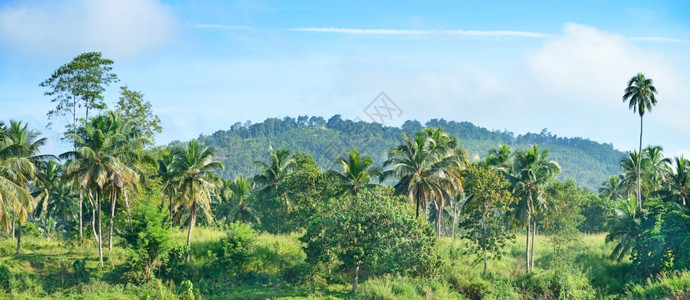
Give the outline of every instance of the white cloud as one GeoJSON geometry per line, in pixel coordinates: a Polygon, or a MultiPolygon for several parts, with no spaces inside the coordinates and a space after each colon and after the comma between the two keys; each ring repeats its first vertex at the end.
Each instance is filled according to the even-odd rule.
{"type": "Polygon", "coordinates": [[[467,37],[522,37],[543,38],[547,38],[552,36],[547,34],[534,32],[503,30],[491,31],[469,30],[411,30],[389,29],[360,29],[346,28],[324,27],[306,27],[304,28],[290,28],[291,31],[311,32],[326,33],[348,34],[359,35],[378,35],[401,36],[444,36],[467,37]]]}
{"type": "Polygon", "coordinates": [[[687,42],[689,41],[683,40],[670,38],[664,37],[651,37],[647,36],[649,37],[631,37],[628,39],[635,41],[642,41],[661,42],[672,42],[677,43],[687,42]]]}
{"type": "Polygon", "coordinates": [[[43,55],[59,53],[71,54],[82,51],[101,51],[115,57],[130,57],[155,48],[172,38],[175,20],[168,8],[155,0],[120,0],[116,1],[102,0],[91,1],[87,0],[71,0],[58,2],[45,0],[34,0],[0,7],[0,44],[13,50],[43,55]]]}

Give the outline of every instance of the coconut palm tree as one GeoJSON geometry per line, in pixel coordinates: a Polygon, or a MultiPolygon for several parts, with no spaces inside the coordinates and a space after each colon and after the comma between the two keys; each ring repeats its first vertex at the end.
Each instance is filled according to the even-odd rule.
{"type": "MultiPolygon", "coordinates": [[[[170,146],[163,149],[163,152],[157,161],[158,167],[158,175],[161,179],[162,183],[161,192],[161,197],[167,198],[170,227],[173,227],[173,217],[174,199],[177,194],[177,188],[178,184],[177,179],[177,175],[172,168],[172,165],[175,159],[175,155],[176,151],[170,146]]],[[[165,200],[161,199],[161,203],[165,203],[165,200]]]]}
{"type": "Polygon", "coordinates": [[[373,165],[373,159],[369,156],[361,156],[355,147],[352,151],[348,151],[348,156],[339,158],[336,163],[342,167],[342,171],[331,170],[327,173],[337,180],[341,190],[339,194],[349,194],[356,195],[360,190],[375,186],[372,182],[372,178],[380,176],[382,173],[381,169],[373,165]]]}
{"type": "Polygon", "coordinates": [[[527,227],[525,256],[528,273],[533,268],[534,262],[534,239],[536,235],[537,223],[537,214],[544,210],[546,207],[547,196],[545,192],[546,186],[550,179],[560,172],[560,166],[555,162],[548,159],[548,150],[541,151],[535,143],[531,149],[517,152],[514,163],[512,167],[512,174],[514,195],[520,198],[516,212],[518,215],[518,219],[523,219],[527,227]],[[531,256],[530,253],[530,234],[532,235],[531,246],[531,256]]]}
{"type": "Polygon", "coordinates": [[[613,259],[620,261],[627,255],[634,246],[637,238],[641,230],[641,226],[640,213],[638,203],[634,198],[629,198],[626,200],[621,200],[616,208],[615,215],[610,232],[606,236],[606,242],[618,241],[610,256],[613,259]]]}
{"type": "MultiPolygon", "coordinates": [[[[36,171],[35,163],[45,159],[54,158],[54,156],[46,155],[40,155],[40,147],[46,143],[46,138],[39,138],[40,132],[33,130],[29,130],[27,125],[20,122],[11,121],[9,128],[3,129],[3,136],[0,142],[0,160],[5,161],[5,166],[6,170],[1,171],[6,179],[13,182],[15,186],[12,186],[7,183],[6,189],[16,195],[7,197],[11,201],[4,203],[11,213],[17,220],[17,244],[16,253],[21,254],[21,225],[33,211],[35,207],[35,198],[26,199],[23,191],[28,191],[29,180],[33,179],[36,171]]],[[[14,219],[11,226],[14,227],[14,219]]]]}
{"type": "MultiPolygon", "coordinates": [[[[263,201],[273,196],[273,194],[278,186],[297,166],[296,160],[292,156],[290,150],[282,148],[275,150],[271,147],[269,149],[269,158],[268,162],[258,161],[254,162],[256,166],[260,168],[260,173],[253,178],[253,182],[259,190],[260,195],[263,196],[263,201]]],[[[290,202],[285,195],[281,195],[280,200],[285,202],[286,206],[290,211],[290,202]]]]}
{"type": "MultiPolygon", "coordinates": [[[[627,100],[630,109],[639,114],[640,118],[640,132],[639,149],[638,153],[642,153],[643,118],[646,111],[651,111],[653,106],[657,103],[656,97],[657,91],[651,78],[646,78],[643,73],[638,73],[629,80],[622,99],[625,103],[627,100]]],[[[637,171],[637,196],[638,206],[642,206],[641,177],[641,156],[638,156],[637,171]]]]}
{"type": "MultiPolygon", "coordinates": [[[[639,174],[638,170],[649,170],[649,162],[643,154],[641,157],[637,151],[631,151],[628,156],[621,159],[620,164],[622,171],[620,182],[621,192],[625,194],[626,198],[628,198],[636,196],[636,185],[640,184],[640,192],[644,195],[649,194],[652,184],[650,180],[649,172],[646,171],[639,174]]],[[[638,199],[638,207],[640,207],[640,202],[638,199]]]]}
{"type": "Polygon", "coordinates": [[[646,172],[648,173],[650,186],[651,190],[657,190],[661,189],[661,185],[668,177],[671,172],[672,172],[670,167],[672,160],[663,156],[663,147],[658,145],[646,147],[643,152],[643,159],[647,161],[648,168],[649,168],[646,172]]]}
{"type": "Polygon", "coordinates": [[[621,187],[622,176],[611,175],[608,180],[602,183],[602,187],[599,189],[599,193],[602,198],[607,198],[613,200],[622,198],[622,185],[621,187]]]}
{"type": "Polygon", "coordinates": [[[37,204],[34,214],[38,216],[44,213],[46,218],[49,218],[48,206],[49,206],[53,192],[61,182],[61,165],[52,160],[39,164],[37,167],[36,177],[33,183],[35,191],[31,194],[35,197],[37,204]]]}
{"type": "MultiPolygon", "coordinates": [[[[75,178],[81,194],[86,194],[92,204],[93,219],[92,226],[98,243],[100,262],[103,267],[102,251],[103,241],[101,214],[101,204],[104,199],[109,199],[111,203],[111,229],[114,210],[114,202],[117,198],[117,191],[125,188],[127,184],[136,182],[138,177],[131,163],[130,156],[136,147],[127,136],[118,129],[117,116],[111,112],[107,115],[102,115],[92,118],[78,135],[72,135],[71,137],[79,147],[76,151],[72,151],[62,154],[62,158],[72,158],[66,165],[64,172],[65,178],[75,178]]],[[[112,245],[112,238],[109,243],[112,245]]]]}
{"type": "MultiPolygon", "coordinates": [[[[178,189],[180,197],[184,204],[189,210],[189,226],[187,238],[187,246],[191,246],[191,237],[196,218],[197,207],[201,205],[204,212],[210,212],[209,200],[211,191],[215,189],[220,182],[220,178],[216,172],[218,169],[222,170],[225,166],[220,162],[214,160],[214,152],[210,149],[195,141],[190,141],[185,147],[176,150],[175,159],[171,167],[178,176],[178,189]]],[[[189,255],[186,260],[189,261],[189,255]]]]}
{"type": "Polygon", "coordinates": [[[690,162],[681,155],[680,157],[675,157],[673,165],[675,166],[675,170],[669,173],[666,186],[661,190],[657,192],[657,195],[661,197],[665,201],[673,201],[686,207],[690,201],[690,162]]]}
{"type": "Polygon", "coordinates": [[[223,202],[217,206],[215,215],[217,219],[225,219],[225,223],[237,221],[244,223],[251,223],[252,220],[257,224],[261,224],[260,219],[252,203],[253,193],[253,187],[251,181],[240,176],[233,180],[229,179],[224,181],[223,186],[227,188],[227,193],[220,193],[225,195],[223,202]]]}

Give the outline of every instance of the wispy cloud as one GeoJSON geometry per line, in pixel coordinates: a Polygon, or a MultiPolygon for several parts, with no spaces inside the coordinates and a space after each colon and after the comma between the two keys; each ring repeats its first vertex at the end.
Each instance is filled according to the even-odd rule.
{"type": "Polygon", "coordinates": [[[211,24],[207,24],[191,23],[187,23],[186,25],[194,28],[203,29],[214,29],[235,30],[253,30],[254,28],[249,26],[237,25],[233,25],[211,24]]]}
{"type": "Polygon", "coordinates": [[[662,42],[676,42],[674,43],[683,42],[689,42],[685,40],[684,40],[663,37],[631,37],[628,39],[636,41],[643,41],[662,42]]]}
{"type": "Polygon", "coordinates": [[[288,29],[291,31],[328,33],[361,35],[378,35],[401,36],[448,36],[471,37],[519,37],[542,38],[548,38],[553,35],[543,33],[522,31],[502,30],[489,31],[473,30],[416,30],[394,29],[364,29],[346,28],[324,27],[304,27],[302,28],[294,28],[288,29]]]}

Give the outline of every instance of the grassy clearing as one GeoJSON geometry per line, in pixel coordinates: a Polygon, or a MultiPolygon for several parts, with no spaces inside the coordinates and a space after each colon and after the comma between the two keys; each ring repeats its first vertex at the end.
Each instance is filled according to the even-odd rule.
{"type": "MultiPolygon", "coordinates": [[[[454,299],[516,299],[528,294],[532,298],[549,298],[549,290],[556,280],[575,291],[571,298],[613,298],[650,299],[690,293],[690,273],[677,273],[642,282],[630,273],[630,261],[616,262],[607,258],[612,246],[605,244],[603,235],[582,235],[576,252],[573,275],[554,277],[553,271],[548,269],[548,263],[553,257],[547,237],[538,236],[536,240],[535,273],[527,276],[524,271],[524,236],[518,235],[515,242],[507,246],[506,254],[501,260],[489,262],[487,276],[481,276],[482,266],[475,256],[464,252],[464,241],[445,238],[440,239],[438,250],[445,262],[437,277],[431,279],[385,276],[363,280],[358,295],[350,295],[349,274],[333,276],[337,281],[328,283],[317,276],[307,283],[298,279],[305,257],[298,234],[283,235],[259,234],[253,253],[255,257],[250,273],[243,277],[221,280],[219,274],[209,273],[214,262],[213,248],[225,234],[222,230],[211,228],[197,228],[192,239],[192,259],[189,277],[204,299],[454,299]]],[[[27,299],[178,299],[185,293],[180,286],[168,281],[153,280],[149,283],[138,285],[121,283],[129,253],[117,243],[112,251],[104,249],[105,268],[99,268],[97,249],[94,240],[86,240],[82,243],[70,243],[54,239],[24,237],[23,254],[15,255],[15,240],[0,239],[0,269],[8,271],[0,275],[0,298],[27,299]]],[[[177,243],[186,244],[186,230],[177,230],[173,236],[177,243]]]]}

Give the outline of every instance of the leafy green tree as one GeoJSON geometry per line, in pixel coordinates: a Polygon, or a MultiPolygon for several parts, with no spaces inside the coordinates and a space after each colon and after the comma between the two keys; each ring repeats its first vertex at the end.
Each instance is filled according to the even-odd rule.
{"type": "Polygon", "coordinates": [[[235,276],[244,274],[249,272],[250,263],[252,262],[254,249],[256,242],[256,235],[254,231],[248,224],[237,222],[233,222],[228,226],[226,237],[222,238],[219,243],[219,247],[215,251],[217,257],[222,265],[223,269],[229,270],[235,276]]]}
{"type": "Polygon", "coordinates": [[[336,163],[342,167],[342,171],[330,171],[329,174],[335,178],[340,186],[341,192],[343,194],[357,194],[360,190],[373,187],[376,184],[371,183],[375,177],[380,176],[383,172],[373,164],[373,159],[369,156],[361,156],[356,147],[351,150],[352,151],[348,151],[348,156],[339,158],[336,163]]]}
{"type": "Polygon", "coordinates": [[[553,250],[553,257],[548,263],[556,272],[560,272],[564,269],[570,271],[579,247],[580,233],[578,228],[586,218],[582,215],[582,207],[589,199],[590,193],[584,188],[578,187],[572,179],[567,179],[564,181],[553,181],[548,185],[547,190],[551,200],[548,204],[547,209],[543,215],[544,230],[548,237],[549,243],[553,250]]]}
{"type": "Polygon", "coordinates": [[[140,92],[131,90],[126,86],[122,86],[120,89],[120,97],[115,108],[118,113],[122,114],[123,118],[132,121],[137,128],[137,130],[150,139],[153,139],[154,135],[162,132],[161,122],[157,115],[153,114],[151,103],[143,99],[144,95],[140,92]]]}
{"type": "MultiPolygon", "coordinates": [[[[45,95],[53,97],[50,101],[57,104],[55,109],[48,112],[48,118],[51,119],[69,114],[72,118],[71,130],[73,135],[77,134],[78,110],[85,109],[84,120],[89,120],[89,110],[95,109],[101,110],[106,108],[103,94],[105,91],[105,87],[114,82],[118,81],[117,75],[112,72],[112,67],[113,61],[102,57],[100,52],[86,52],[77,56],[70,62],[61,66],[51,74],[51,76],[40,84],[41,87],[49,88],[45,95]]],[[[65,132],[70,132],[69,127],[65,132]]],[[[75,143],[75,151],[77,146],[75,143]]]]}
{"type": "Polygon", "coordinates": [[[162,258],[166,256],[172,245],[171,238],[171,233],[166,223],[166,214],[159,212],[155,206],[147,203],[142,203],[132,211],[132,216],[130,221],[122,224],[120,235],[132,249],[135,253],[136,260],[133,265],[141,265],[144,278],[149,281],[153,274],[153,268],[160,263],[162,258]]]}
{"type": "Polygon", "coordinates": [[[356,195],[349,195],[339,199],[331,199],[321,212],[313,215],[306,232],[300,240],[306,244],[307,262],[313,266],[331,262],[335,259],[341,262],[344,269],[351,270],[353,276],[352,291],[356,293],[361,270],[366,268],[368,275],[393,274],[428,276],[436,272],[441,263],[435,251],[435,241],[433,231],[425,221],[411,216],[411,207],[400,200],[375,191],[363,190],[356,195]]]}
{"type": "Polygon", "coordinates": [[[484,164],[471,164],[464,172],[465,184],[465,192],[467,196],[467,200],[462,208],[462,212],[465,217],[464,221],[459,224],[464,230],[463,237],[473,242],[474,250],[478,255],[478,259],[483,262],[483,275],[487,273],[487,260],[492,259],[500,259],[503,254],[506,243],[514,239],[514,235],[504,231],[506,227],[505,215],[510,208],[510,204],[513,200],[510,190],[510,183],[497,171],[484,164]]]}
{"type": "MultiPolygon", "coordinates": [[[[211,212],[209,205],[210,197],[210,192],[215,189],[220,182],[220,178],[216,172],[218,169],[222,170],[224,166],[219,162],[214,160],[214,152],[210,149],[195,141],[190,141],[184,148],[178,149],[173,162],[172,168],[177,175],[178,186],[178,190],[185,207],[189,208],[189,224],[187,238],[187,246],[190,247],[193,228],[196,222],[196,214],[198,206],[202,206],[205,212],[211,212]]],[[[186,260],[189,261],[189,255],[186,260]]]]}
{"type": "MultiPolygon", "coordinates": [[[[627,101],[630,109],[639,114],[640,118],[640,132],[639,149],[638,153],[642,153],[643,117],[646,111],[651,111],[653,106],[657,103],[656,97],[657,91],[651,78],[646,78],[643,73],[638,73],[629,80],[623,96],[623,102],[627,101]]],[[[639,206],[642,207],[641,176],[641,162],[642,156],[637,156],[637,193],[636,195],[639,206]]]]}

